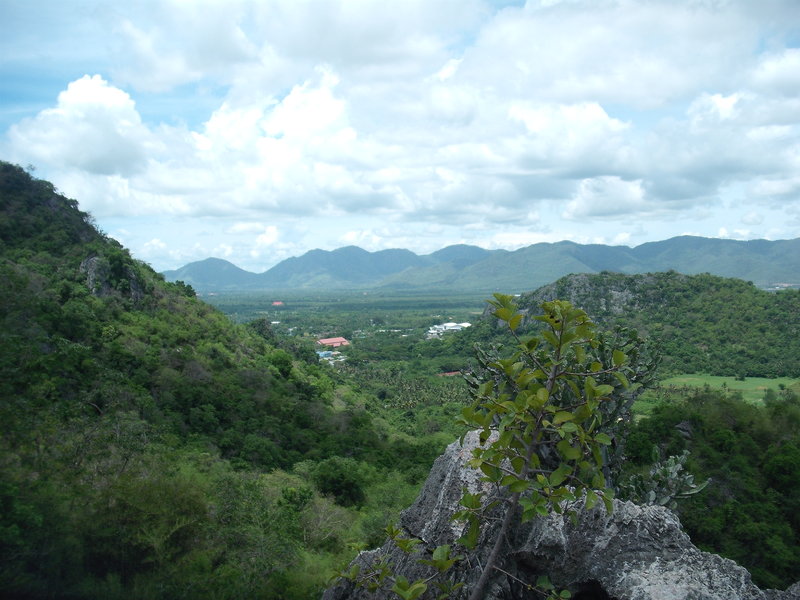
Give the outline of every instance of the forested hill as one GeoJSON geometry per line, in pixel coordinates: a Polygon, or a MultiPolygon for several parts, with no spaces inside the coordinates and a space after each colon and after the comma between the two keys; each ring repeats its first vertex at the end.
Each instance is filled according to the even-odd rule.
{"type": "MultiPolygon", "coordinates": [[[[134,259],[115,241],[101,235],[75,203],[54,192],[51,184],[35,180],[18,168],[4,163],[0,172],[0,200],[3,212],[0,301],[2,306],[2,390],[4,399],[0,423],[7,441],[29,436],[28,430],[44,417],[90,419],[124,411],[182,437],[194,436],[219,446],[224,456],[267,468],[288,465],[311,452],[322,438],[347,425],[325,408],[324,390],[329,383],[317,377],[314,366],[303,364],[284,350],[275,348],[251,330],[231,324],[225,316],[197,299],[190,287],[167,283],[147,265],[134,259]]],[[[351,442],[341,438],[337,443],[351,451],[351,442]]]]}
{"type": "Polygon", "coordinates": [[[321,494],[329,494],[344,506],[365,501],[359,473],[401,481],[409,474],[396,475],[406,462],[419,471],[441,451],[401,440],[389,441],[361,407],[359,397],[336,384],[318,364],[313,349],[299,347],[299,354],[272,335],[266,321],[247,327],[234,325],[221,313],[198,300],[189,286],[170,283],[93,227],[91,218],[46,182],[36,180],[16,166],[0,163],[0,417],[0,596],[19,598],[177,598],[305,597],[317,594],[327,574],[321,569],[312,577],[302,562],[345,550],[344,533],[356,517],[321,494]],[[303,460],[302,476],[271,471],[294,466],[303,460]]]}
{"type": "Polygon", "coordinates": [[[765,376],[800,376],[800,290],[764,291],[747,282],[705,274],[688,276],[673,272],[627,275],[607,273],[567,275],[553,283],[521,296],[520,305],[531,310],[544,300],[566,299],[587,311],[594,320],[606,327],[621,325],[635,328],[658,343],[664,356],[664,370],[682,373],[708,373],[722,375],[765,376]]]}
{"type": "Polygon", "coordinates": [[[183,280],[204,292],[220,291],[313,288],[350,288],[445,289],[512,293],[545,285],[569,273],[596,273],[606,270],[629,274],[673,270],[688,274],[709,273],[752,281],[763,288],[783,284],[800,285],[800,239],[771,241],[763,240],[742,241],[684,236],[633,247],[595,244],[583,245],[568,241],[536,244],[513,251],[484,249],[466,245],[451,246],[428,255],[419,256],[407,250],[387,250],[371,252],[352,246],[331,251],[313,250],[300,257],[287,259],[262,274],[247,272],[222,259],[209,259],[192,263],[163,275],[170,281],[183,280]]]}

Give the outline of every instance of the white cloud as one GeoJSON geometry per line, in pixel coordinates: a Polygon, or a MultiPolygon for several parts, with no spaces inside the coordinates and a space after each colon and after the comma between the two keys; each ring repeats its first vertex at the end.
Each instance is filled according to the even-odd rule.
{"type": "Polygon", "coordinates": [[[732,118],[737,116],[737,112],[736,106],[741,98],[741,94],[737,93],[726,96],[719,94],[710,94],[704,93],[691,104],[688,110],[688,113],[692,120],[693,127],[702,127],[707,121],[716,122],[732,118]]]}
{"type": "Polygon", "coordinates": [[[144,248],[148,250],[152,250],[159,251],[167,248],[167,245],[158,238],[154,238],[148,242],[144,244],[144,248]]]}
{"type": "Polygon", "coordinates": [[[118,66],[114,70],[114,78],[138,90],[153,92],[165,92],[183,84],[200,80],[211,73],[225,78],[237,65],[255,60],[258,51],[244,32],[241,25],[247,14],[245,3],[234,0],[224,2],[198,1],[189,6],[182,2],[172,0],[156,4],[148,3],[143,9],[151,13],[147,19],[140,14],[134,16],[148,24],[142,28],[130,19],[122,19],[116,29],[118,66]]]}
{"type": "Polygon", "coordinates": [[[339,238],[343,245],[357,245],[361,247],[372,249],[379,249],[383,238],[371,230],[352,230],[346,232],[339,238]]]}
{"type": "MultiPolygon", "coordinates": [[[[13,160],[40,166],[40,172],[102,220],[117,217],[180,222],[203,239],[172,239],[166,231],[133,234],[127,238],[148,253],[198,258],[198,252],[215,252],[256,265],[313,246],[359,243],[374,249],[403,246],[430,249],[459,240],[496,247],[559,239],[594,240],[597,220],[604,222],[604,239],[630,244],[691,229],[709,235],[756,225],[777,236],[797,237],[800,189],[800,50],[791,46],[800,18],[793,1],[771,0],[754,7],[745,2],[534,2],[500,9],[480,0],[403,1],[390,7],[371,0],[288,0],[185,3],[177,0],[158,0],[141,5],[121,5],[102,11],[105,35],[69,53],[97,61],[97,47],[111,48],[93,74],[68,83],[51,108],[37,109],[11,127],[1,144],[13,160]],[[741,213],[726,212],[735,188],[741,213]],[[154,240],[167,240],[168,249],[146,245],[154,240]],[[764,213],[764,223],[748,223],[764,213]]],[[[79,16],[63,10],[57,14],[66,32],[72,31],[79,16]]]]}
{"type": "Polygon", "coordinates": [[[261,247],[270,246],[276,243],[280,236],[278,229],[276,226],[271,225],[264,228],[262,232],[256,237],[255,242],[256,247],[261,247]]]}
{"type": "Polygon", "coordinates": [[[608,218],[647,210],[649,207],[645,199],[645,192],[641,180],[625,181],[615,176],[602,176],[581,181],[572,200],[567,205],[563,214],[564,218],[574,220],[592,218],[608,218]]]}
{"type": "Polygon", "coordinates": [[[59,94],[56,107],[44,110],[34,117],[26,119],[11,127],[8,135],[13,151],[25,161],[78,170],[101,175],[130,175],[143,171],[150,155],[159,151],[158,142],[143,124],[132,99],[127,93],[110,85],[99,75],[85,76],[69,84],[65,90],[59,94]]]}
{"type": "Polygon", "coordinates": [[[261,222],[237,222],[225,230],[226,233],[231,234],[246,234],[259,233],[265,230],[266,228],[261,222]]]}
{"type": "Polygon", "coordinates": [[[767,92],[776,92],[785,96],[795,96],[800,95],[800,48],[786,48],[779,52],[765,55],[761,61],[755,66],[752,78],[755,86],[767,92]]]}
{"type": "Polygon", "coordinates": [[[742,64],[758,42],[757,27],[750,21],[752,17],[737,10],[717,10],[710,6],[669,2],[569,2],[551,6],[529,4],[523,9],[508,8],[486,25],[458,71],[479,79],[488,74],[508,91],[520,95],[527,93],[537,98],[565,102],[588,101],[624,103],[639,108],[659,107],[692,94],[702,80],[706,86],[730,85],[730,71],[718,69],[720,64],[742,64]]]}
{"type": "Polygon", "coordinates": [[[234,249],[231,245],[227,244],[221,244],[213,250],[213,255],[216,257],[220,257],[228,258],[234,255],[234,249]]]}

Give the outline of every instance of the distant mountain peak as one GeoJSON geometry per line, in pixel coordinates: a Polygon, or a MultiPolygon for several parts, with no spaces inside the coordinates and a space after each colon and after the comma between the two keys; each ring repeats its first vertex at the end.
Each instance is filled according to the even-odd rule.
{"type": "Polygon", "coordinates": [[[609,271],[629,274],[673,270],[689,274],[705,272],[748,280],[763,287],[776,282],[800,283],[800,239],[772,241],[763,240],[739,241],[686,235],[633,247],[596,244],[580,244],[567,240],[553,243],[543,242],[512,251],[487,249],[467,244],[455,244],[422,256],[406,249],[388,249],[370,252],[353,244],[332,250],[313,249],[300,256],[286,259],[260,275],[245,271],[222,259],[217,258],[198,261],[164,274],[168,280],[182,279],[200,291],[276,289],[329,289],[390,287],[401,289],[437,289],[518,292],[544,285],[570,273],[593,273],[609,271]]]}

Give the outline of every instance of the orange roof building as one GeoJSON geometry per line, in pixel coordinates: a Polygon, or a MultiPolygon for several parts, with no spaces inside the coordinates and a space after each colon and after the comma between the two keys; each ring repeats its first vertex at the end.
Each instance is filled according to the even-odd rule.
{"type": "Polygon", "coordinates": [[[330,346],[336,348],[342,346],[346,346],[351,345],[349,341],[342,337],[336,337],[332,338],[326,338],[317,340],[317,344],[325,346],[330,346]]]}

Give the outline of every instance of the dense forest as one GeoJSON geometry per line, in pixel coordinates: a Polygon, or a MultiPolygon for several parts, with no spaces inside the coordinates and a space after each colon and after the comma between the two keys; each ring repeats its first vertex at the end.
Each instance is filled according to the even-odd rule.
{"type": "Polygon", "coordinates": [[[762,407],[745,402],[735,393],[702,389],[677,395],[660,404],[648,418],[637,421],[627,438],[628,476],[635,473],[654,480],[651,464],[654,460],[689,452],[685,467],[699,481],[711,480],[701,493],[677,503],[676,510],[686,531],[698,547],[733,559],[750,570],[755,582],[762,587],[784,589],[800,579],[800,384],[791,389],[767,390],[762,407]]]}
{"type": "Polygon", "coordinates": [[[671,271],[638,275],[610,273],[571,275],[521,297],[520,305],[531,310],[544,300],[563,298],[583,307],[598,323],[606,327],[621,326],[633,327],[659,345],[664,359],[662,367],[666,372],[770,377],[783,376],[800,377],[800,289],[767,292],[747,282],[705,274],[688,276],[671,271]]]}
{"type": "MultiPolygon", "coordinates": [[[[509,342],[491,319],[477,319],[471,328],[436,339],[424,339],[428,321],[409,311],[415,332],[392,333],[392,316],[353,308],[361,335],[347,351],[347,362],[335,368],[319,363],[307,336],[288,335],[262,316],[241,324],[199,300],[188,284],[168,282],[95,227],[91,218],[47,183],[10,164],[0,163],[0,346],[0,596],[11,598],[314,598],[359,549],[381,544],[384,529],[413,499],[435,456],[462,432],[454,420],[470,397],[462,378],[435,376],[472,365],[474,346],[509,342]]],[[[800,403],[795,385],[765,392],[762,407],[746,404],[732,392],[666,392],[650,417],[637,420],[628,434],[626,476],[647,476],[653,461],[690,450],[686,468],[709,487],[676,507],[693,540],[704,548],[730,556],[751,569],[758,584],[782,587],[800,578],[797,497],[800,403]]],[[[633,326],[660,345],[667,371],[798,376],[798,291],[768,293],[734,280],[667,273],[633,277],[604,274],[519,298],[528,310],[545,294],[558,293],[584,308],[605,327],[633,326]],[[629,299],[638,297],[640,311],[630,309],[629,299]]],[[[336,316],[320,315],[327,329],[336,328],[336,316]]]]}
{"type": "Polygon", "coordinates": [[[263,597],[307,597],[318,592],[329,576],[325,568],[353,552],[347,545],[373,543],[388,520],[408,501],[447,440],[394,433],[375,421],[365,408],[366,398],[332,371],[318,365],[315,353],[288,340],[282,346],[264,321],[241,327],[196,298],[190,286],[168,283],[93,226],[91,218],[46,182],[36,180],[16,166],[0,164],[0,253],[2,326],[0,333],[2,476],[0,483],[0,589],[10,597],[263,597]],[[307,563],[318,565],[309,577],[307,563]]]}

